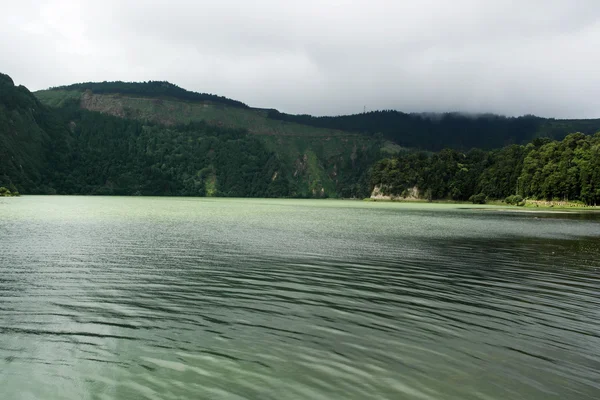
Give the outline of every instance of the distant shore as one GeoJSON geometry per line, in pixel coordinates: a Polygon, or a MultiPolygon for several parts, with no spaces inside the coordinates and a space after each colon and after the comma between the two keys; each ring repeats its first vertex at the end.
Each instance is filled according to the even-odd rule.
{"type": "Polygon", "coordinates": [[[230,197],[208,196],[144,196],[122,195],[83,195],[79,194],[63,195],[31,194],[27,195],[17,194],[13,194],[10,196],[0,196],[0,199],[14,197],[34,197],[38,196],[59,197],[117,197],[150,198],[210,199],[215,200],[221,199],[258,200],[262,199],[283,200],[310,200],[333,201],[343,200],[347,201],[391,203],[424,204],[450,205],[463,206],[460,208],[481,210],[500,211],[525,212],[559,212],[563,213],[568,212],[572,213],[587,212],[600,212],[600,206],[587,206],[581,203],[563,201],[559,202],[530,200],[526,200],[525,205],[512,205],[500,200],[490,200],[483,204],[477,204],[467,201],[458,201],[445,199],[429,200],[418,198],[339,198],[332,197],[322,198],[303,198],[281,197],[265,198],[267,197],[230,197]]]}
{"type": "MultiPolygon", "coordinates": [[[[467,201],[441,200],[432,200],[409,198],[379,198],[365,198],[364,201],[371,202],[418,203],[449,204],[471,206],[477,206],[478,209],[485,209],[485,206],[503,207],[504,209],[516,212],[531,212],[542,211],[546,212],[550,211],[563,212],[600,212],[600,206],[588,206],[578,202],[558,201],[532,200],[526,200],[524,205],[519,206],[508,204],[500,200],[492,200],[488,201],[484,204],[475,204],[467,201]]],[[[488,208],[491,210],[497,210],[497,208],[488,208]]]]}

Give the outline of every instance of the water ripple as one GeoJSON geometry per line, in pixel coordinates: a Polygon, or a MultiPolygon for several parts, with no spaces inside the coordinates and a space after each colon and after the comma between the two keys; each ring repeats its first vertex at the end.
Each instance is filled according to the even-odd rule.
{"type": "Polygon", "coordinates": [[[600,395],[600,221],[597,216],[534,216],[439,207],[351,202],[239,200],[25,197],[0,207],[0,398],[131,399],[405,399],[598,399],[600,395]]]}

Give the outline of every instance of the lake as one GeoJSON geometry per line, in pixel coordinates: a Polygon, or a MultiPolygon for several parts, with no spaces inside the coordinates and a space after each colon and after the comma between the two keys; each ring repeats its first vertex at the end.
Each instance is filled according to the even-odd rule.
{"type": "Polygon", "coordinates": [[[0,200],[0,399],[415,399],[600,399],[600,214],[510,212],[497,208],[449,205],[364,202],[360,201],[29,196],[0,200]]]}

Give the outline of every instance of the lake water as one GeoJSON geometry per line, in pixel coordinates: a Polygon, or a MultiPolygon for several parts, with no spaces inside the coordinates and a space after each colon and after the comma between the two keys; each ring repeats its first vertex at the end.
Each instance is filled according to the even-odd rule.
{"type": "Polygon", "coordinates": [[[520,213],[445,205],[296,200],[256,200],[172,198],[32,197],[0,199],[0,399],[17,399],[435,399],[600,399],[600,214],[520,213]]]}

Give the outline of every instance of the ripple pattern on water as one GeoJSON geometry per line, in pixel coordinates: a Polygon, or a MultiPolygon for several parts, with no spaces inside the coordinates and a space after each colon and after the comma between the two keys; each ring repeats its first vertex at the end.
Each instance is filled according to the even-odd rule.
{"type": "Polygon", "coordinates": [[[15,399],[584,399],[600,399],[600,218],[594,215],[532,215],[433,206],[331,201],[45,197],[25,197],[0,204],[0,398],[15,399]]]}

